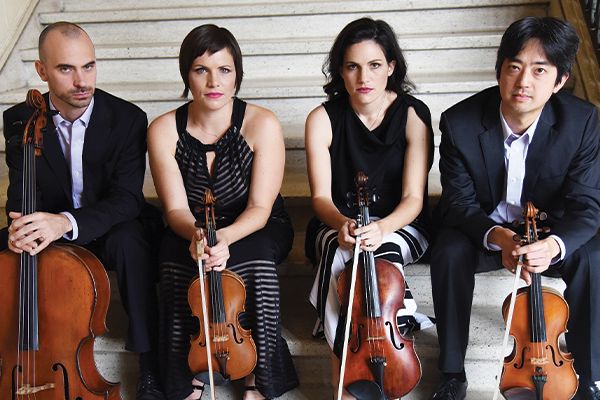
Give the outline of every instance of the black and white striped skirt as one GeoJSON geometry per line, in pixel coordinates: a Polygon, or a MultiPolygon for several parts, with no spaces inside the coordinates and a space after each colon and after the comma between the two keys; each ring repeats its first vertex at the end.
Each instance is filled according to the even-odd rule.
{"type": "MultiPolygon", "coordinates": [[[[310,294],[310,301],[317,310],[318,316],[313,335],[317,336],[324,335],[331,349],[336,348],[336,335],[340,313],[340,303],[337,293],[338,279],[347,264],[353,257],[353,251],[339,248],[337,237],[339,232],[321,223],[316,229],[316,239],[314,243],[318,265],[317,275],[310,294]]],[[[404,274],[404,266],[417,261],[426,252],[428,245],[428,235],[418,224],[410,224],[384,237],[381,246],[374,252],[374,256],[392,262],[404,274]]],[[[433,325],[432,321],[427,317],[416,312],[417,305],[405,280],[406,285],[404,302],[405,308],[398,311],[397,320],[400,331],[406,333],[411,330],[423,329],[433,325]]],[[[312,236],[307,233],[307,237],[312,236]]]]}
{"type": "MultiPolygon", "coordinates": [[[[277,397],[299,384],[289,349],[285,340],[281,335],[280,298],[279,283],[275,266],[284,259],[291,248],[293,233],[291,226],[277,219],[270,219],[265,228],[231,245],[227,269],[239,275],[244,281],[246,288],[245,312],[240,314],[239,320],[241,327],[252,330],[252,336],[256,346],[258,359],[254,373],[256,377],[256,386],[264,397],[277,397]]],[[[184,240],[168,229],[161,250],[160,279],[160,324],[161,362],[166,395],[169,400],[182,400],[192,392],[191,383],[193,376],[188,366],[188,357],[191,335],[199,331],[199,322],[192,314],[187,298],[189,283],[198,273],[198,268],[189,253],[189,240],[184,240]]]]}

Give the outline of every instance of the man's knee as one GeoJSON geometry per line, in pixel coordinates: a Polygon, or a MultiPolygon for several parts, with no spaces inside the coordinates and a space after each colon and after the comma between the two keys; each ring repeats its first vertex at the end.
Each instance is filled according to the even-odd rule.
{"type": "Polygon", "coordinates": [[[453,228],[449,228],[445,227],[440,231],[432,251],[431,268],[433,274],[436,271],[452,268],[459,265],[465,266],[465,264],[473,264],[473,271],[477,263],[478,253],[478,249],[469,237],[461,231],[453,228]]]}

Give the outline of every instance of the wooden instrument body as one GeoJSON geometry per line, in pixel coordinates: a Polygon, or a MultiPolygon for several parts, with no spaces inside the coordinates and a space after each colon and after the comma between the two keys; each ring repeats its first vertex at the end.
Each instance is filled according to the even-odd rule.
{"type": "MultiPolygon", "coordinates": [[[[220,272],[223,293],[240,293],[244,295],[231,296],[223,295],[224,304],[225,322],[216,322],[213,317],[213,313],[210,298],[206,298],[208,309],[209,327],[210,331],[208,336],[210,341],[212,357],[211,362],[214,369],[232,380],[240,379],[248,375],[254,370],[257,360],[255,344],[251,336],[250,330],[243,329],[239,323],[239,313],[244,312],[245,296],[245,286],[240,276],[228,270],[224,270],[220,272]],[[226,353],[228,358],[225,371],[222,371],[220,361],[216,354],[226,353]]],[[[195,374],[208,370],[208,361],[206,351],[206,334],[201,323],[200,331],[191,338],[191,345],[188,360],[191,371],[195,374]]],[[[198,317],[201,322],[204,317],[202,312],[200,280],[197,276],[191,283],[188,292],[188,300],[194,316],[198,317]]],[[[210,281],[205,279],[205,293],[210,293],[210,281]]]]}
{"type": "Polygon", "coordinates": [[[97,371],[93,353],[95,337],[107,331],[105,320],[110,298],[110,288],[106,271],[100,262],[92,253],[78,246],[66,244],[52,244],[37,256],[39,350],[18,351],[19,335],[19,308],[21,264],[20,255],[8,250],[0,253],[0,266],[3,275],[0,293],[0,399],[68,400],[77,399],[120,399],[120,384],[106,381],[97,371]],[[34,394],[14,394],[15,389],[21,388],[26,391],[27,384],[42,390],[34,394]],[[28,360],[21,373],[18,366],[23,359],[28,360]]]}
{"type": "MultiPolygon", "coordinates": [[[[357,280],[353,302],[350,338],[348,346],[348,358],[346,370],[344,377],[344,387],[348,387],[352,384],[362,380],[377,381],[370,362],[372,351],[369,342],[380,349],[380,353],[385,355],[386,363],[384,370],[384,391],[386,398],[391,399],[403,397],[408,393],[419,383],[421,375],[421,367],[419,359],[414,349],[414,339],[404,337],[398,329],[396,315],[398,311],[404,307],[405,284],[402,274],[394,264],[386,260],[375,260],[378,290],[381,298],[386,300],[380,302],[381,312],[381,317],[376,317],[378,321],[373,321],[366,306],[367,290],[361,277],[365,276],[363,261],[358,264],[357,280]],[[373,325],[383,328],[377,330],[381,336],[369,338],[368,325],[373,325]]],[[[350,286],[351,274],[347,267],[338,278],[338,292],[342,305],[342,309],[346,309],[348,304],[348,290],[350,286]]]]}
{"type": "MultiPolygon", "coordinates": [[[[502,377],[500,385],[500,390],[507,399],[515,398],[510,395],[510,390],[516,388],[528,388],[532,390],[529,398],[536,400],[535,388],[532,378],[537,366],[542,366],[547,379],[543,387],[543,400],[570,400],[577,391],[578,383],[573,364],[573,358],[570,353],[562,352],[559,346],[559,337],[568,330],[566,326],[569,315],[569,308],[563,296],[553,288],[542,287],[542,293],[547,342],[535,344],[531,342],[531,313],[529,305],[529,293],[530,287],[525,287],[518,290],[510,333],[514,340],[514,346],[511,354],[505,357],[502,377]],[[541,365],[537,362],[534,350],[535,345],[543,347],[548,360],[541,365]]],[[[502,308],[503,315],[506,320],[511,298],[510,294],[505,300],[502,308]]]]}
{"type": "MultiPolygon", "coordinates": [[[[404,307],[405,283],[402,272],[392,263],[382,259],[376,260],[373,251],[364,251],[359,254],[356,247],[352,268],[345,268],[338,280],[337,293],[341,303],[341,309],[345,310],[346,318],[350,318],[350,324],[344,330],[344,342],[348,339],[347,346],[342,349],[342,358],[340,375],[343,386],[348,392],[356,397],[367,398],[375,400],[399,398],[411,391],[420,381],[421,373],[421,365],[414,348],[414,339],[406,339],[400,332],[397,325],[397,312],[404,307]],[[354,267],[356,269],[354,286],[352,280],[354,267]]],[[[367,188],[368,177],[360,171],[356,179],[357,189],[357,204],[359,208],[357,227],[370,225],[369,202],[376,197],[367,188]]],[[[342,396],[341,386],[338,386],[338,399],[342,396]]]]}

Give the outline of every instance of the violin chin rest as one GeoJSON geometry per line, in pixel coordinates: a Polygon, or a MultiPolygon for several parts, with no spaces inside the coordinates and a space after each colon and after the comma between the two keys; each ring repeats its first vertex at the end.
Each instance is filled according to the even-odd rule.
{"type": "MultiPolygon", "coordinates": [[[[229,377],[226,378],[218,372],[213,370],[213,377],[214,385],[217,386],[223,386],[227,385],[230,381],[229,377]]],[[[206,384],[210,384],[210,378],[209,371],[204,371],[195,375],[195,379],[206,384]]]]}
{"type": "Polygon", "coordinates": [[[353,383],[346,387],[346,389],[351,395],[355,397],[359,400],[377,400],[381,399],[384,400],[386,399],[383,391],[377,383],[373,381],[367,380],[361,380],[353,383]]]}
{"type": "Polygon", "coordinates": [[[536,392],[526,387],[516,387],[508,389],[501,393],[507,400],[537,400],[536,392]]]}

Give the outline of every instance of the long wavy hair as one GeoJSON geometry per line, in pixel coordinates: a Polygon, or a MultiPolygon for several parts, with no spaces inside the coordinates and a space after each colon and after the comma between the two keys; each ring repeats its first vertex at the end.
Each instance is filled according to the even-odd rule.
{"type": "Polygon", "coordinates": [[[327,82],[324,86],[324,90],[330,100],[348,94],[340,71],[348,48],[355,44],[370,40],[378,44],[382,50],[388,64],[395,61],[394,73],[388,77],[386,89],[399,93],[407,93],[415,87],[407,77],[407,64],[394,32],[390,25],[382,20],[374,20],[370,18],[361,18],[346,25],[337,37],[322,68],[322,72],[326,76],[327,82]]]}

